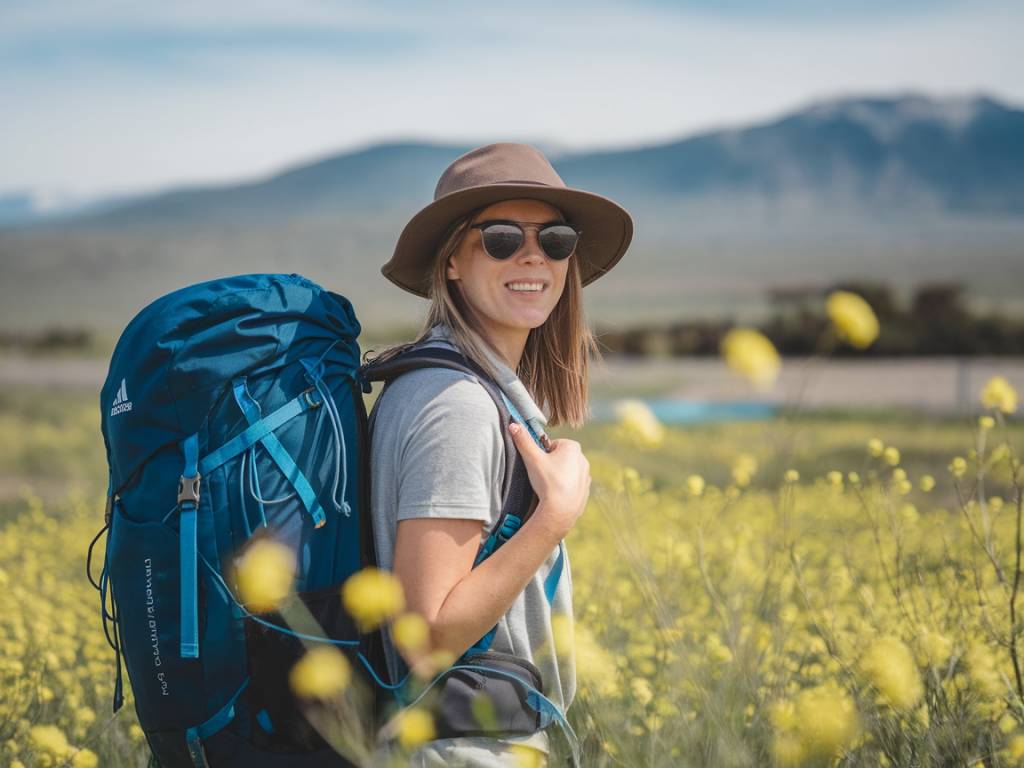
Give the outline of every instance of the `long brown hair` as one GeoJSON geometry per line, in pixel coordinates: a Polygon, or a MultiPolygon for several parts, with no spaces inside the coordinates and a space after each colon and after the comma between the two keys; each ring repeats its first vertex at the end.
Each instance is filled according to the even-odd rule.
{"type": "MultiPolygon", "coordinates": [[[[539,406],[546,412],[551,426],[564,424],[580,427],[588,416],[588,387],[590,357],[599,357],[599,349],[584,317],[579,262],[575,255],[570,257],[564,291],[544,324],[530,331],[516,373],[539,406]]],[[[495,372],[483,351],[484,347],[498,353],[476,329],[474,314],[457,285],[447,279],[446,268],[450,257],[455,254],[469,230],[469,225],[483,207],[455,221],[442,239],[431,275],[430,304],[423,327],[414,341],[386,350],[378,359],[386,359],[424,340],[435,325],[444,324],[450,329],[454,343],[468,357],[495,378],[495,372]]]]}

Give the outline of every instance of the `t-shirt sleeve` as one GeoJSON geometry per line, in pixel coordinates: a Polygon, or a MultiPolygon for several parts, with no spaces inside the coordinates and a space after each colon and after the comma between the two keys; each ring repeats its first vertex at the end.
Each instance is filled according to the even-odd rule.
{"type": "Polygon", "coordinates": [[[413,415],[400,445],[398,461],[398,499],[397,520],[417,518],[453,518],[489,521],[496,506],[500,505],[500,486],[503,475],[503,446],[497,410],[492,399],[478,382],[461,373],[435,370],[430,377],[417,377],[415,373],[406,375],[409,387],[397,395],[404,395],[413,415]]]}

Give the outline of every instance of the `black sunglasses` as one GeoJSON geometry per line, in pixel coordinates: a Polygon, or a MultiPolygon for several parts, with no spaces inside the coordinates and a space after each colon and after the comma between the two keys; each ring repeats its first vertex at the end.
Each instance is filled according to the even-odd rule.
{"type": "Polygon", "coordinates": [[[559,222],[543,223],[520,222],[509,220],[489,220],[471,225],[470,229],[481,229],[484,251],[494,259],[505,260],[517,253],[526,241],[525,229],[537,229],[540,247],[548,258],[558,261],[566,259],[573,254],[582,231],[568,224],[559,222]]]}

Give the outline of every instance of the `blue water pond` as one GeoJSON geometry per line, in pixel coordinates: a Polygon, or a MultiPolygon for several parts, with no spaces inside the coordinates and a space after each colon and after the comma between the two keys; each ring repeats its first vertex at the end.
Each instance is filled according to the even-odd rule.
{"type": "MultiPolygon", "coordinates": [[[[780,409],[780,404],[769,402],[747,401],[720,401],[714,402],[678,399],[652,399],[643,401],[661,422],[667,424],[691,424],[730,421],[770,419],[776,416],[780,409]]],[[[615,400],[596,400],[592,405],[594,420],[601,422],[615,421],[615,400]]]]}

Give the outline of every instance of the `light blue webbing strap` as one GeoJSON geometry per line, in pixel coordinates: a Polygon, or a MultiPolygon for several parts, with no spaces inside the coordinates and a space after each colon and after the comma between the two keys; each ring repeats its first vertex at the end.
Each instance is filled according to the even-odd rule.
{"type": "MultiPolygon", "coordinates": [[[[517,517],[509,515],[507,519],[501,530],[488,537],[478,554],[475,565],[481,562],[518,530],[521,521],[517,517]]],[[[553,602],[564,564],[564,543],[560,541],[558,556],[544,582],[544,594],[550,606],[553,602]]],[[[534,429],[527,423],[518,410],[505,393],[501,392],[504,403],[513,419],[526,429],[537,445],[544,448],[534,429]]],[[[497,630],[497,624],[468,650],[467,654],[482,652],[489,649],[497,630]]]]}
{"type": "Polygon", "coordinates": [[[314,390],[306,390],[270,414],[251,425],[244,431],[204,457],[199,463],[199,468],[202,474],[207,474],[240,454],[291,419],[309,410],[320,406],[321,402],[314,390]]]}
{"type": "Polygon", "coordinates": [[[181,446],[184,456],[184,464],[178,491],[180,566],[180,657],[185,658],[198,658],[198,602],[197,515],[199,499],[200,475],[197,468],[198,450],[198,434],[193,434],[182,441],[181,446]]]}
{"type": "MultiPolygon", "coordinates": [[[[326,516],[316,498],[316,494],[308,480],[295,463],[290,455],[273,432],[268,432],[259,438],[259,442],[267,451],[299,496],[318,529],[326,522],[326,516]]],[[[260,407],[247,390],[245,377],[240,377],[233,382],[233,391],[235,399],[250,425],[250,429],[261,422],[260,407]]],[[[311,406],[317,408],[322,401],[316,401],[318,406],[311,406]]],[[[250,454],[250,459],[254,458],[254,454],[250,454]]]]}
{"type": "Polygon", "coordinates": [[[249,683],[249,678],[246,678],[241,685],[222,708],[210,718],[201,724],[190,728],[186,730],[186,741],[189,754],[195,768],[208,768],[208,764],[202,744],[202,740],[214,735],[228,725],[233,719],[235,715],[235,705],[238,699],[249,683]]]}

